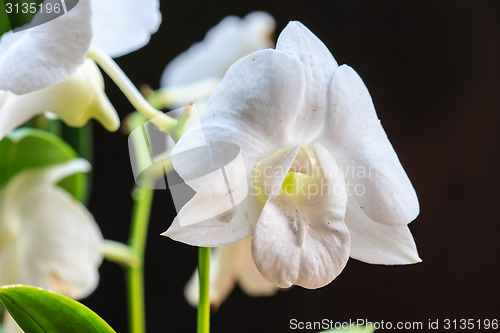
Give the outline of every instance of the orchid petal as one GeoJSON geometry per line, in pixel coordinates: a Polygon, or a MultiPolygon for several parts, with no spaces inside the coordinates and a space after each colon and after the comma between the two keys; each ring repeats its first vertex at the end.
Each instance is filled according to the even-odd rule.
{"type": "Polygon", "coordinates": [[[3,191],[2,205],[1,213],[12,215],[10,218],[6,218],[6,215],[3,215],[2,221],[10,221],[15,220],[12,216],[17,216],[16,213],[21,211],[20,207],[25,201],[26,191],[32,191],[39,193],[45,188],[57,183],[70,175],[81,172],[88,172],[90,169],[90,164],[86,161],[82,159],[76,159],[66,163],[44,168],[21,172],[13,179],[9,182],[7,187],[3,191]]]}
{"type": "Polygon", "coordinates": [[[328,91],[327,89],[338,66],[337,62],[324,44],[307,28],[301,23],[297,21],[291,21],[281,33],[278,39],[276,50],[284,52],[297,59],[303,66],[305,74],[305,98],[300,112],[297,116],[294,128],[294,134],[302,142],[306,143],[318,134],[328,109],[326,96],[328,91]]]}
{"type": "MultiPolygon", "coordinates": [[[[230,191],[217,195],[212,190],[219,187],[224,190],[226,185],[223,177],[211,178],[203,177],[199,184],[189,184],[198,192],[181,210],[170,227],[163,235],[188,244],[199,246],[211,247],[224,245],[241,240],[251,235],[256,222],[262,209],[262,202],[266,200],[269,195],[277,196],[275,189],[279,188],[287,173],[280,171],[289,169],[298,151],[298,145],[292,145],[263,160],[265,168],[270,161],[274,162],[273,169],[267,174],[260,169],[255,171],[256,181],[266,185],[252,184],[248,190],[247,175],[243,172],[244,166],[230,168],[225,167],[227,178],[233,180],[228,183],[235,183],[238,178],[244,181],[235,186],[231,186],[230,191]],[[226,193],[242,193],[241,188],[249,191],[236,207],[231,208],[232,201],[227,200],[226,193]],[[260,198],[265,195],[264,200],[260,198]]],[[[193,161],[192,157],[178,162],[181,170],[188,170],[188,165],[182,167],[185,162],[193,161]]],[[[195,160],[203,165],[208,164],[202,157],[195,160]]],[[[225,152],[214,152],[210,155],[220,161],[217,155],[225,152]]],[[[186,174],[185,178],[190,179],[192,175],[186,174]]],[[[218,176],[214,173],[208,176],[218,176]]],[[[235,195],[234,199],[238,199],[235,195]]]]}
{"type": "Polygon", "coordinates": [[[44,190],[43,195],[39,195],[26,205],[22,218],[32,223],[26,225],[21,240],[26,246],[26,265],[22,268],[21,281],[39,286],[43,286],[72,298],[79,299],[88,296],[97,286],[99,278],[97,268],[102,260],[100,251],[102,236],[93,218],[83,205],[71,198],[69,194],[58,188],[49,188],[44,190]]]}
{"type": "MultiPolygon", "coordinates": [[[[181,107],[189,103],[197,102],[197,109],[204,110],[204,107],[199,107],[200,103],[206,105],[206,101],[219,82],[219,79],[211,78],[207,78],[195,82],[191,84],[180,85],[161,89],[157,91],[157,98],[160,102],[162,106],[176,106],[181,107]]],[[[174,115],[176,110],[171,111],[174,115]]]]}
{"type": "MultiPolygon", "coordinates": [[[[16,37],[8,37],[12,32],[5,34],[0,42],[0,49],[5,49],[1,45],[4,38],[8,39],[15,38],[16,42],[7,41],[11,46],[0,55],[0,90],[9,90],[16,94],[24,94],[56,84],[71,76],[84,61],[92,36],[92,32],[90,24],[91,17],[90,0],[79,1],[73,9],[53,20],[26,30],[15,33],[16,37]]],[[[40,15],[44,14],[39,13],[32,19],[35,23],[40,15]]]]}
{"type": "Polygon", "coordinates": [[[283,147],[295,142],[292,129],[295,118],[302,101],[304,86],[302,68],[298,62],[284,53],[271,50],[258,51],[239,60],[228,71],[224,79],[215,90],[208,103],[206,110],[199,120],[199,124],[193,124],[181,138],[173,150],[172,157],[174,167],[182,177],[199,169],[203,165],[195,160],[186,161],[185,168],[181,169],[176,167],[181,162],[176,160],[175,156],[181,156],[180,152],[186,151],[204,144],[211,144],[215,142],[226,142],[235,144],[240,147],[246,165],[251,167],[258,161],[283,147]]]}
{"type": "Polygon", "coordinates": [[[1,271],[11,271],[9,276],[2,275],[2,283],[19,283],[35,285],[61,293],[73,298],[83,298],[96,288],[98,277],[97,269],[102,259],[100,252],[102,237],[94,219],[82,204],[75,200],[65,191],[55,186],[58,181],[74,173],[88,170],[89,164],[83,160],[74,160],[64,164],[22,172],[8,183],[2,194],[1,203],[2,221],[10,221],[11,232],[16,230],[11,227],[18,227],[17,239],[11,240],[3,250],[0,262],[1,271]],[[16,279],[10,281],[5,279],[16,279]]]}
{"type": "Polygon", "coordinates": [[[210,79],[220,80],[232,64],[240,58],[254,51],[272,46],[272,42],[269,38],[275,26],[274,19],[268,14],[264,12],[255,12],[249,14],[243,19],[233,16],[226,17],[217,25],[208,31],[203,41],[193,45],[186,51],[182,53],[169,63],[162,76],[161,86],[166,88],[188,85],[201,80],[210,79]]]}
{"type": "Polygon", "coordinates": [[[274,198],[270,197],[263,210],[255,229],[252,246],[253,257],[257,267],[265,279],[281,287],[289,287],[294,284],[313,289],[321,287],[331,282],[335,277],[339,275],[345,266],[349,257],[349,245],[350,241],[349,232],[344,222],[344,217],[347,201],[347,194],[342,173],[327,150],[318,143],[314,148],[320,169],[316,177],[322,180],[320,190],[313,195],[306,189],[306,194],[289,196],[283,193],[274,198]]]}
{"type": "MultiPolygon", "coordinates": [[[[194,158],[188,153],[204,144],[214,148],[210,156],[220,156],[212,160],[232,160],[228,156],[228,151],[219,147],[216,143],[231,143],[240,147],[243,160],[242,167],[234,170],[234,184],[248,188],[253,182],[253,168],[257,162],[278,149],[294,141],[291,126],[302,98],[303,84],[301,67],[297,62],[286,54],[270,50],[256,52],[238,61],[229,71],[210,99],[206,112],[200,118],[198,124],[193,124],[181,138],[172,151],[172,160],[174,168],[185,181],[197,192],[199,198],[211,198],[214,202],[223,195],[226,185],[219,177],[203,178],[202,182],[193,181],[210,166],[206,159],[194,158]],[[246,179],[246,183],[238,181],[238,179],[246,179]]],[[[253,194],[249,193],[247,197],[224,223],[216,219],[180,228],[180,222],[178,217],[165,234],[174,239],[194,245],[203,246],[219,246],[243,239],[251,235],[261,206],[253,194]]],[[[194,218],[200,210],[190,211],[196,207],[193,202],[186,211],[194,218]]],[[[218,209],[219,214],[225,211],[218,209]]],[[[178,215],[184,216],[184,212],[178,215]]]]}
{"type": "Polygon", "coordinates": [[[349,200],[345,221],[351,235],[351,257],[372,264],[384,264],[388,265],[403,264],[409,264],[421,262],[411,233],[406,225],[389,225],[378,223],[369,218],[362,208],[350,197],[349,200]]]}
{"type": "MultiPolygon", "coordinates": [[[[184,182],[197,192],[194,196],[179,212],[177,217],[182,227],[204,221],[215,217],[219,222],[228,222],[232,216],[226,217],[227,213],[232,214],[233,209],[243,201],[248,193],[247,181],[244,161],[239,147],[233,144],[220,142],[186,152],[182,156],[172,155],[172,160],[176,160],[176,167],[182,170],[188,170],[190,161],[195,160],[200,164],[200,168],[191,173],[184,174],[184,182]]],[[[176,195],[176,189],[172,188],[174,199],[176,195]]]]}
{"type": "Polygon", "coordinates": [[[238,244],[240,253],[239,266],[239,284],[241,288],[246,294],[254,297],[271,296],[277,293],[278,289],[275,285],[265,279],[258,270],[253,260],[251,249],[252,236],[235,244],[234,245],[238,244]]]}
{"type": "Polygon", "coordinates": [[[248,195],[241,203],[232,210],[221,215],[195,224],[191,224],[181,227],[178,216],[176,217],[167,231],[162,234],[173,239],[193,246],[214,247],[226,245],[238,241],[247,237],[252,234],[256,222],[259,216],[262,206],[254,195],[248,195]]]}
{"type": "Polygon", "coordinates": [[[93,61],[87,60],[75,73],[66,80],[58,84],[30,93],[22,95],[16,95],[9,92],[0,92],[0,139],[12,130],[34,116],[49,111],[54,113],[69,125],[79,127],[85,125],[90,118],[97,118],[107,130],[114,131],[118,129],[120,122],[115,110],[105,95],[103,78],[93,61]]]}
{"type": "Polygon", "coordinates": [[[415,219],[419,212],[419,205],[415,191],[402,166],[377,117],[369,92],[361,79],[353,69],[343,64],[337,71],[330,87],[330,102],[331,108],[328,114],[321,135],[317,140],[325,145],[332,153],[344,173],[353,199],[363,210],[367,216],[377,222],[392,225],[404,225],[415,219]]]}
{"type": "Polygon", "coordinates": [[[118,57],[139,49],[149,42],[151,34],[156,32],[161,22],[161,14],[159,10],[159,0],[91,0],[92,12],[92,26],[94,33],[92,44],[103,50],[112,57],[118,57]]]}

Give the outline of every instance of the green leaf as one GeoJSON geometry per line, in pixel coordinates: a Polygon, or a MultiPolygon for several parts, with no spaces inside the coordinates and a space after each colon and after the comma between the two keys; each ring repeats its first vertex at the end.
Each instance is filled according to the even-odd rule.
{"type": "Polygon", "coordinates": [[[30,22],[33,18],[35,14],[33,12],[36,8],[37,12],[39,8],[38,4],[44,0],[25,0],[21,1],[17,0],[0,0],[0,35],[18,27],[20,27],[30,22]],[[32,8],[30,9],[30,3],[32,8]],[[6,10],[8,6],[9,10],[6,10]]]}
{"type": "MultiPolygon", "coordinates": [[[[66,162],[78,157],[75,151],[65,142],[53,134],[38,129],[22,128],[9,133],[0,143],[0,188],[4,186],[7,182],[20,172],[27,169],[43,167],[66,162]]],[[[83,202],[86,195],[87,179],[85,174],[80,173],[68,177],[59,183],[59,185],[74,196],[78,200],[83,202]]]]}
{"type": "Polygon", "coordinates": [[[4,33],[9,31],[12,29],[11,26],[9,18],[6,12],[5,6],[3,0],[0,0],[0,36],[4,33]]]}
{"type": "Polygon", "coordinates": [[[77,331],[80,333],[104,333],[115,332],[104,320],[91,310],[82,304],[61,295],[38,288],[28,286],[14,285],[0,288],[0,301],[23,330],[28,333],[64,333],[77,331]]]}

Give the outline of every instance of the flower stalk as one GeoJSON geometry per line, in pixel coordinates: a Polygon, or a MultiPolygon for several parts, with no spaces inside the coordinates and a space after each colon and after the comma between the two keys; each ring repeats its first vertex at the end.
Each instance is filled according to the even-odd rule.
{"type": "Polygon", "coordinates": [[[210,309],[209,286],[210,279],[209,275],[210,257],[211,248],[207,247],[199,247],[199,263],[198,267],[199,281],[199,298],[197,318],[197,333],[209,333],[210,329],[210,309]]]}
{"type": "MultiPolygon", "coordinates": [[[[144,283],[144,259],[147,234],[153,198],[154,190],[151,185],[154,181],[153,177],[149,176],[144,179],[146,183],[145,189],[137,186],[134,190],[134,204],[131,223],[131,231],[128,245],[132,254],[137,260],[135,265],[127,267],[127,281],[128,295],[129,317],[129,333],[142,333],[146,332],[145,312],[144,283]]],[[[136,125],[141,127],[141,124],[136,125]]]]}
{"type": "Polygon", "coordinates": [[[148,119],[153,121],[159,128],[168,132],[177,126],[177,120],[168,116],[151,106],[145,99],[118,65],[114,61],[113,59],[104,52],[96,48],[91,48],[87,54],[87,58],[95,61],[113,81],[119,88],[134,107],[148,119]]]}
{"type": "Polygon", "coordinates": [[[138,264],[127,268],[128,303],[129,305],[129,331],[132,333],[143,333],[146,331],[145,318],[144,281],[144,272],[143,268],[145,247],[146,243],[147,233],[154,190],[146,188],[137,188],[136,191],[132,221],[132,228],[129,243],[132,252],[138,260],[138,264]]]}

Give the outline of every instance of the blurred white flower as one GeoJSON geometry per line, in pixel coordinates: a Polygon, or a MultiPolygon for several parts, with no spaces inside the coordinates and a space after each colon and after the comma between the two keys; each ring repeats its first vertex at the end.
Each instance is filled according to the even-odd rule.
{"type": "Polygon", "coordinates": [[[96,118],[108,131],[114,131],[118,129],[120,122],[114,108],[108,99],[104,91],[104,81],[101,73],[93,61],[87,60],[78,68],[76,72],[63,82],[21,95],[17,95],[8,91],[0,91],[0,140],[13,129],[21,125],[35,115],[49,111],[57,116],[69,125],[77,127],[85,125],[90,118],[96,118]]]}
{"type": "MultiPolygon", "coordinates": [[[[0,104],[0,115],[2,119],[2,133],[8,132],[37,113],[48,111],[56,112],[65,121],[71,118],[68,124],[74,126],[81,126],[91,117],[98,118],[108,130],[117,130],[119,123],[118,117],[115,112],[109,113],[111,105],[106,105],[103,112],[90,114],[84,109],[75,104],[68,104],[72,97],[79,101],[93,97],[80,96],[102,85],[102,78],[97,78],[96,69],[91,65],[85,65],[85,58],[91,46],[98,47],[114,57],[134,51],[147,43],[151,34],[156,31],[161,21],[158,0],[135,1],[131,0],[81,0],[65,14],[46,23],[35,25],[45,19],[42,12],[36,14],[31,23],[33,27],[16,33],[10,32],[3,35],[0,40],[0,90],[6,91],[0,98],[9,99],[9,103],[0,104]],[[65,110],[44,108],[54,106],[59,102],[48,100],[65,94],[63,103],[65,110]],[[75,77],[79,77],[79,89],[75,89],[75,77]],[[20,98],[14,98],[7,96],[27,94],[20,98]],[[81,73],[89,69],[93,73],[81,73]],[[26,109],[26,104],[35,107],[26,109]],[[19,101],[21,105],[15,105],[14,101],[19,101]],[[15,108],[19,114],[13,115],[15,108]],[[86,75],[88,79],[82,79],[86,75]]],[[[99,98],[105,100],[105,96],[99,98]]]]}
{"type": "MultiPolygon", "coordinates": [[[[23,284],[41,287],[77,299],[87,297],[98,285],[98,268],[102,260],[101,250],[102,236],[98,227],[92,216],[82,204],[74,199],[64,190],[56,186],[59,181],[75,173],[88,171],[90,166],[86,161],[78,159],[63,164],[20,172],[0,190],[0,285],[15,284],[23,284]]],[[[10,333],[20,330],[7,313],[6,333],[10,333]]]]}
{"type": "MultiPolygon", "coordinates": [[[[146,93],[150,102],[159,109],[177,107],[178,109],[169,111],[168,116],[179,118],[188,108],[190,116],[183,129],[189,128],[204,111],[206,102],[210,94],[222,78],[227,70],[235,61],[251,52],[273,46],[272,34],[275,27],[275,21],[270,14],[263,12],[253,12],[242,18],[234,16],[227,16],[217,25],[208,31],[203,41],[194,44],[186,51],[180,54],[167,65],[162,76],[161,84],[162,88],[157,91],[150,91],[146,93]]],[[[162,156],[169,156],[174,143],[171,138],[166,138],[166,144],[162,149],[162,156]]],[[[145,138],[141,129],[132,134],[137,143],[152,138],[145,138]]],[[[134,176],[137,180],[139,170],[133,161],[134,176]]],[[[151,161],[147,157],[144,165],[150,166],[151,161]]],[[[155,142],[149,142],[149,146],[155,146],[155,142]]]]}
{"type": "Polygon", "coordinates": [[[208,31],[203,41],[194,44],[186,51],[180,54],[169,63],[162,74],[161,87],[165,89],[165,98],[175,105],[182,105],[208,96],[220,81],[229,67],[238,59],[254,51],[271,47],[275,44],[271,38],[275,28],[275,22],[272,16],[264,12],[253,12],[242,18],[231,16],[226,17],[217,25],[208,31]]]}
{"type": "MultiPolygon", "coordinates": [[[[256,267],[252,259],[251,248],[251,237],[247,239],[228,245],[212,249],[210,265],[210,286],[209,291],[211,307],[218,308],[229,295],[237,283],[246,294],[256,297],[274,295],[278,289],[276,286],[264,279],[256,267]]],[[[199,296],[199,288],[198,271],[196,270],[185,288],[185,295],[187,300],[193,307],[197,307],[199,296]]]]}
{"type": "MultiPolygon", "coordinates": [[[[98,47],[113,57],[124,55],[145,45],[149,40],[150,35],[156,31],[161,21],[161,17],[158,0],[144,0],[139,2],[132,0],[79,0],[75,7],[52,21],[18,32],[4,34],[0,40],[0,89],[10,91],[16,94],[22,94],[34,91],[63,81],[73,74],[79,66],[83,64],[88,50],[92,46],[98,47]]],[[[40,12],[35,15],[32,21],[36,23],[43,18],[44,13],[40,12]]]]}
{"type": "MultiPolygon", "coordinates": [[[[180,54],[167,65],[162,75],[161,88],[157,91],[149,93],[148,100],[159,109],[177,107],[178,109],[170,111],[168,115],[178,119],[183,113],[186,105],[190,110],[190,115],[183,129],[189,128],[204,111],[207,100],[213,90],[221,80],[228,68],[240,58],[254,51],[274,46],[272,37],[275,27],[275,20],[270,14],[263,12],[253,12],[242,18],[231,16],[227,16],[217,25],[208,31],[203,41],[194,44],[187,50],[180,54]]],[[[173,140],[168,139],[164,150],[163,156],[169,156],[173,145],[173,140]]],[[[134,175],[137,181],[136,169],[133,162],[134,175]]],[[[143,136],[142,130],[133,135],[143,136]]],[[[137,138],[138,142],[142,138],[137,138]]]]}
{"type": "Polygon", "coordinates": [[[197,193],[181,210],[165,235],[191,245],[210,247],[228,244],[253,235],[252,254],[257,268],[267,280],[282,288],[297,285],[309,288],[318,288],[331,282],[343,269],[349,257],[376,264],[408,264],[420,261],[413,238],[407,226],[420,213],[417,196],[378,119],[369,93],[361,79],[353,69],[344,65],[340,67],[323,43],[299,22],[291,22],[281,33],[275,50],[257,51],[241,59],[230,68],[212,95],[198,126],[193,125],[181,138],[171,154],[174,168],[197,193]],[[223,179],[217,172],[211,172],[210,165],[224,165],[233,158],[220,142],[235,144],[240,148],[247,170],[225,166],[223,179]],[[185,153],[204,142],[210,149],[211,164],[201,158],[188,159],[185,153]],[[247,197],[230,211],[222,210],[219,203],[233,198],[233,194],[242,193],[241,187],[249,188],[247,197]],[[189,180],[207,170],[202,182],[189,180]],[[201,222],[196,219],[200,216],[213,217],[201,222]]]}

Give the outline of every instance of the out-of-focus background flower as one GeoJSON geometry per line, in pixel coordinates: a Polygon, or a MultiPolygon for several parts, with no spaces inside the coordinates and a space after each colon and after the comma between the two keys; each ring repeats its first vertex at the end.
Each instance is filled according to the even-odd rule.
{"type": "MultiPolygon", "coordinates": [[[[370,91],[380,119],[419,196],[422,214],[410,225],[423,262],[417,265],[388,267],[369,265],[351,259],[342,274],[329,286],[311,291],[297,287],[268,298],[250,298],[237,288],[212,316],[213,332],[287,332],[292,318],[302,321],[319,321],[325,318],[341,322],[360,318],[372,321],[411,321],[427,323],[429,319],[499,319],[500,243],[500,219],[498,215],[500,155],[500,3],[496,1],[269,1],[190,1],[170,0],[161,2],[163,24],[145,48],[117,60],[136,84],[146,83],[157,89],[164,66],[193,43],[202,40],[207,30],[228,15],[243,16],[255,10],[265,10],[276,18],[278,34],[290,20],[300,20],[324,42],[340,64],[347,63],[359,73],[370,91]]],[[[155,198],[146,255],[146,295],[148,332],[195,332],[197,312],[184,300],[183,289],[197,263],[197,249],[160,236],[176,215],[168,191],[157,190],[155,198]]],[[[127,241],[133,179],[128,157],[126,135],[109,133],[95,125],[96,141],[92,193],[90,208],[106,238],[127,241]]],[[[96,292],[84,302],[98,313],[120,333],[127,330],[124,276],[115,264],[105,262],[101,268],[101,282],[96,292]]],[[[107,93],[122,118],[133,109],[108,79],[107,93]]]]}

